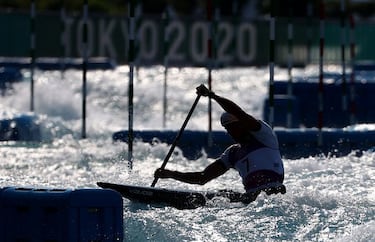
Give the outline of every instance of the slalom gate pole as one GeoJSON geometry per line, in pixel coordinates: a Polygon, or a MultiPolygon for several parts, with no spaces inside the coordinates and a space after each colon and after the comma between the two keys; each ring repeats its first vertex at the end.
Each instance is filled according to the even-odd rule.
{"type": "Polygon", "coordinates": [[[355,91],[355,72],[354,68],[355,62],[355,24],[353,15],[351,13],[350,18],[350,51],[351,71],[350,80],[351,78],[350,85],[350,124],[355,124],[356,122],[356,116],[355,91]]]}
{"type": "Polygon", "coordinates": [[[30,79],[31,77],[30,84],[30,111],[33,112],[34,110],[34,80],[35,60],[35,49],[36,45],[35,26],[35,17],[36,13],[35,6],[35,0],[31,0],[30,17],[30,57],[31,61],[30,66],[30,79]]]}
{"type": "MultiPolygon", "coordinates": [[[[195,108],[198,103],[201,96],[202,95],[197,95],[197,96],[181,128],[170,148],[170,149],[162,164],[160,168],[163,169],[165,169],[165,167],[167,164],[176,146],[190,118],[195,108]]],[[[154,178],[153,183],[152,181],[151,187],[155,187],[156,184],[158,180],[158,178],[154,178]]]]}
{"type": "Polygon", "coordinates": [[[61,79],[65,79],[64,78],[66,55],[66,36],[65,21],[66,17],[65,4],[65,0],[61,0],[60,3],[60,29],[61,33],[60,40],[60,63],[61,79]]]}
{"type": "Polygon", "coordinates": [[[341,37],[341,53],[342,73],[342,111],[346,112],[348,109],[348,102],[346,74],[345,52],[345,47],[346,37],[345,33],[346,29],[346,15],[345,0],[341,0],[340,3],[340,17],[341,37]]]}
{"type": "Polygon", "coordinates": [[[307,5],[307,10],[306,8],[307,14],[307,27],[306,31],[307,39],[307,63],[310,64],[311,62],[311,55],[312,37],[312,26],[313,10],[312,1],[310,0],[308,0],[307,5]]]}
{"type": "Polygon", "coordinates": [[[88,40],[88,28],[87,24],[88,20],[88,0],[84,0],[83,11],[83,35],[82,48],[83,54],[82,52],[83,57],[82,72],[83,72],[82,93],[82,139],[86,139],[86,106],[87,86],[87,76],[88,48],[87,44],[88,40]]]}
{"type": "Polygon", "coordinates": [[[167,105],[167,85],[168,69],[169,49],[169,44],[168,31],[167,31],[169,23],[170,16],[169,15],[169,6],[167,6],[163,14],[162,13],[163,31],[163,46],[164,66],[164,75],[163,96],[163,119],[162,124],[164,129],[166,127],[166,123],[167,105]]]}
{"type": "Polygon", "coordinates": [[[133,164],[133,141],[134,137],[133,130],[133,108],[134,110],[133,104],[134,84],[133,86],[134,78],[134,72],[135,50],[135,41],[134,43],[135,35],[135,0],[131,0],[128,2],[129,20],[129,25],[128,29],[129,33],[128,58],[129,66],[129,72],[128,95],[128,165],[131,171],[132,170],[133,164]]]}
{"type": "MultiPolygon", "coordinates": [[[[213,36],[212,15],[212,0],[207,0],[206,12],[207,16],[208,35],[207,44],[207,58],[208,80],[208,88],[211,92],[212,88],[212,72],[213,58],[212,54],[213,48],[212,49],[213,36]]],[[[208,147],[211,147],[213,143],[212,136],[212,101],[210,97],[208,100],[208,147]]]]}
{"type": "Polygon", "coordinates": [[[134,9],[134,56],[134,60],[133,64],[135,72],[134,73],[134,80],[135,78],[135,77],[139,76],[139,72],[141,68],[141,65],[137,65],[137,63],[139,63],[140,54],[139,56],[137,51],[140,49],[140,40],[138,34],[138,29],[141,24],[143,12],[142,6],[143,2],[143,0],[130,0],[133,1],[134,9]]]}
{"type": "MultiPolygon", "coordinates": [[[[217,68],[218,62],[217,58],[218,58],[217,50],[218,44],[218,25],[220,18],[220,10],[219,6],[221,0],[214,0],[214,15],[212,23],[211,31],[212,35],[212,42],[211,40],[212,46],[212,59],[211,64],[212,62],[212,68],[217,68]]],[[[213,146],[212,124],[212,114],[211,117],[211,130],[210,135],[208,141],[208,146],[211,147],[213,146]]],[[[212,112],[212,100],[213,99],[209,98],[209,102],[211,102],[211,114],[212,112]]]]}
{"type": "MultiPolygon", "coordinates": [[[[287,94],[290,96],[294,95],[293,94],[293,81],[292,77],[293,57],[293,25],[292,21],[293,15],[293,8],[289,8],[288,28],[288,78],[288,87],[287,94]]],[[[287,127],[290,128],[292,127],[292,107],[293,103],[291,98],[289,98],[288,101],[288,110],[286,124],[287,122],[287,127]]],[[[291,1],[289,0],[287,4],[291,4],[291,1]]]]}
{"type": "Polygon", "coordinates": [[[274,69],[275,49],[275,4],[274,0],[271,0],[271,5],[270,26],[269,47],[269,100],[269,124],[273,129],[274,123],[274,69]]]}
{"type": "Polygon", "coordinates": [[[319,66],[319,75],[318,96],[318,128],[319,132],[318,133],[318,146],[322,146],[323,144],[322,132],[323,124],[323,108],[324,104],[323,95],[323,87],[324,89],[323,79],[324,75],[323,70],[324,45],[324,25],[325,13],[323,0],[321,0],[320,3],[320,39],[319,66]]]}

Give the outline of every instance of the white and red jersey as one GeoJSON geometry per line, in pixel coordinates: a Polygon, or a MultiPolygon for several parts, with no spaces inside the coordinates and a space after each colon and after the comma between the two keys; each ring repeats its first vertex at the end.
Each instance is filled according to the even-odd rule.
{"type": "Polygon", "coordinates": [[[249,135],[246,140],[247,141],[240,144],[235,144],[228,147],[220,157],[221,160],[227,168],[233,168],[237,170],[242,178],[242,181],[247,192],[252,191],[260,186],[267,185],[264,183],[282,182],[284,177],[284,169],[281,157],[277,138],[271,127],[263,121],[260,120],[261,125],[261,129],[255,132],[249,131],[249,135]],[[259,174],[267,175],[267,179],[258,179],[259,174]],[[258,177],[254,177],[256,173],[258,177]]]}

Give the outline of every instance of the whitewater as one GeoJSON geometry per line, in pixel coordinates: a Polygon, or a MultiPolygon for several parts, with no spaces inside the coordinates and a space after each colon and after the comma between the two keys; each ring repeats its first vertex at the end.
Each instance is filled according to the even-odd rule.
{"type": "MultiPolygon", "coordinates": [[[[124,241],[375,241],[375,152],[373,148],[359,155],[355,151],[344,157],[325,156],[321,155],[296,159],[284,159],[286,194],[268,196],[261,194],[256,201],[246,206],[239,203],[230,203],[224,199],[216,199],[209,202],[208,206],[191,210],[179,210],[171,207],[151,206],[124,200],[123,216],[124,222],[124,241]]],[[[0,143],[0,187],[62,188],[66,189],[97,188],[96,182],[101,181],[147,186],[152,183],[154,171],[161,166],[170,146],[156,141],[152,144],[135,141],[134,146],[134,161],[132,171],[128,167],[128,147],[126,143],[112,141],[112,133],[128,128],[128,85],[129,67],[120,65],[114,70],[92,70],[87,73],[87,139],[81,139],[82,72],[78,70],[56,71],[35,71],[35,113],[42,128],[42,142],[21,142],[9,141],[0,143]]],[[[168,68],[167,107],[167,122],[164,128],[162,122],[164,69],[163,65],[136,69],[134,85],[134,130],[179,130],[196,96],[195,87],[207,81],[208,71],[203,68],[168,68]]],[[[268,94],[269,68],[248,67],[213,70],[213,90],[220,95],[228,97],[257,118],[262,118],[263,103],[268,94]]],[[[0,97],[1,119],[29,112],[30,102],[29,70],[22,70],[26,80],[14,84],[14,89],[7,96],[0,97]]],[[[156,187],[208,191],[227,188],[239,191],[243,190],[239,175],[233,170],[203,186],[186,184],[168,179],[159,180],[156,187]]],[[[203,156],[196,160],[187,160],[177,147],[166,167],[181,171],[194,171],[201,170],[214,160],[203,156]]],[[[201,98],[186,128],[193,130],[208,130],[208,99],[201,98]]],[[[293,70],[294,75],[307,76],[317,74],[316,65],[293,70]]],[[[222,110],[213,102],[213,130],[222,130],[218,120],[222,110]]],[[[276,68],[275,80],[287,79],[287,69],[276,68]]],[[[339,67],[327,66],[334,70],[339,67]]],[[[373,123],[365,127],[374,127],[373,123]]]]}

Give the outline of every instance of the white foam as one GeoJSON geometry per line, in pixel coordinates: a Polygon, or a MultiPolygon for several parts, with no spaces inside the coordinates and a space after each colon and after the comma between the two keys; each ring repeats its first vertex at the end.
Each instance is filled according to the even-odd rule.
{"type": "MultiPolygon", "coordinates": [[[[124,199],[125,238],[130,241],[274,241],[279,240],[296,241],[374,241],[375,187],[375,153],[370,150],[359,157],[354,153],[344,157],[312,157],[285,161],[285,184],[288,190],[285,195],[266,196],[262,193],[255,202],[247,206],[229,204],[224,201],[218,205],[189,211],[181,211],[171,208],[155,208],[132,203],[124,199]]],[[[4,142],[0,146],[0,186],[21,186],[75,188],[96,187],[96,181],[105,181],[149,186],[153,180],[153,173],[162,163],[169,149],[167,144],[159,143],[149,144],[134,142],[133,171],[128,170],[128,147],[126,143],[112,143],[112,132],[128,128],[128,75],[126,67],[120,67],[113,71],[92,71],[88,72],[87,121],[87,139],[81,140],[81,94],[82,76],[79,71],[68,70],[65,74],[65,79],[61,81],[60,72],[36,72],[36,100],[35,114],[39,116],[44,129],[45,143],[4,142]]],[[[262,104],[267,92],[268,68],[236,68],[213,71],[213,90],[232,99],[257,117],[261,117],[262,104]]],[[[163,67],[141,68],[136,75],[134,87],[134,129],[162,129],[163,67]]],[[[168,79],[168,98],[167,129],[179,129],[196,96],[195,87],[207,81],[207,71],[202,68],[170,68],[168,79]]],[[[156,186],[179,189],[210,190],[230,188],[241,192],[243,188],[237,173],[231,170],[223,176],[202,186],[185,184],[168,179],[159,180],[156,186]]],[[[2,112],[15,115],[29,111],[29,81],[15,84],[16,93],[11,96],[2,97],[2,112]]],[[[203,157],[194,161],[187,160],[181,154],[177,147],[166,168],[183,171],[200,171],[214,160],[203,157]]],[[[206,130],[208,126],[207,108],[209,100],[202,98],[186,129],[206,130]]],[[[221,130],[218,119],[222,110],[213,102],[213,129],[221,130]]],[[[373,129],[373,125],[356,125],[349,129],[373,129]]],[[[279,79],[287,72],[278,68],[279,79]]],[[[308,67],[305,71],[313,73],[315,67],[308,67]]]]}

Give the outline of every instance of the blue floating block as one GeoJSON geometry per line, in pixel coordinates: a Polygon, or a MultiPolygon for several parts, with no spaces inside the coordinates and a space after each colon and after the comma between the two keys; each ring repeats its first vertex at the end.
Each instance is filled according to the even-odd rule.
{"type": "MultiPolygon", "coordinates": [[[[209,157],[218,157],[224,150],[228,146],[234,143],[232,139],[226,132],[220,131],[212,131],[212,138],[213,142],[212,146],[208,146],[208,133],[204,131],[189,130],[185,130],[176,146],[182,150],[184,156],[188,159],[196,159],[202,156],[204,151],[209,157]]],[[[168,130],[164,131],[154,130],[147,130],[143,131],[134,131],[134,135],[135,139],[143,142],[150,143],[155,143],[155,141],[165,143],[172,144],[174,140],[178,133],[178,131],[168,130]]],[[[114,141],[119,141],[128,142],[128,130],[122,130],[114,133],[112,137],[114,141]]]]}
{"type": "Polygon", "coordinates": [[[375,62],[373,61],[358,61],[360,62],[356,62],[353,66],[354,71],[375,71],[375,62]]]}
{"type": "Polygon", "coordinates": [[[24,115],[17,116],[11,119],[6,119],[0,120],[0,141],[11,141],[9,140],[18,141],[42,141],[40,125],[36,116],[24,114],[24,115]]]}
{"type": "MultiPolygon", "coordinates": [[[[288,127],[287,119],[289,111],[290,112],[291,116],[291,123],[289,128],[294,128],[299,127],[300,123],[300,121],[299,106],[298,101],[295,96],[285,95],[281,95],[279,94],[274,96],[274,126],[288,127]]],[[[269,120],[269,100],[267,99],[266,98],[263,113],[264,120],[269,120]]]]}
{"type": "MultiPolygon", "coordinates": [[[[50,57],[44,58],[42,57],[35,60],[35,64],[36,68],[43,70],[49,70],[72,69],[82,69],[82,65],[83,61],[81,58],[54,58],[50,57]]],[[[103,70],[111,70],[116,67],[116,63],[113,59],[105,57],[93,57],[88,59],[87,64],[87,70],[96,70],[98,69],[103,70]]],[[[22,58],[16,57],[18,58],[10,57],[0,57],[0,67],[6,67],[18,69],[23,69],[30,68],[31,59],[26,57],[22,58]]]]}
{"type": "MultiPolygon", "coordinates": [[[[36,67],[42,70],[50,70],[71,69],[82,69],[83,67],[83,60],[80,58],[38,58],[36,62],[36,67]]],[[[86,65],[87,70],[110,70],[115,69],[116,65],[115,61],[109,58],[103,57],[92,57],[87,60],[87,67],[86,65]]]]}
{"type": "Polygon", "coordinates": [[[0,82],[8,82],[8,83],[21,81],[23,78],[23,76],[20,70],[16,68],[8,67],[3,67],[1,68],[0,69],[0,82]]]}
{"type": "Polygon", "coordinates": [[[80,189],[76,190],[62,189],[42,189],[9,187],[1,190],[0,197],[0,210],[1,218],[0,241],[80,241],[84,242],[95,241],[123,241],[123,204],[121,195],[114,191],[101,189],[80,189]]]}
{"type": "MultiPolygon", "coordinates": [[[[319,130],[316,128],[293,128],[289,129],[277,127],[274,130],[278,138],[281,153],[283,157],[292,159],[330,153],[339,156],[346,155],[354,150],[361,151],[375,148],[375,130],[365,130],[361,131],[337,129],[324,129],[320,132],[323,138],[323,145],[319,147],[318,142],[319,130]]],[[[200,157],[205,153],[209,158],[218,158],[223,151],[234,142],[230,136],[224,131],[212,131],[212,137],[213,143],[210,147],[208,144],[208,132],[203,131],[185,130],[177,145],[182,151],[184,156],[188,159],[196,159],[200,157]]],[[[176,131],[156,131],[148,130],[146,131],[134,131],[134,135],[137,140],[151,144],[158,140],[165,143],[172,144],[178,132],[176,131]]],[[[113,138],[114,141],[122,141],[127,142],[128,131],[126,130],[114,133],[113,138]]]]}
{"type": "Polygon", "coordinates": [[[5,218],[5,209],[3,207],[3,191],[6,189],[4,188],[0,188],[0,241],[4,241],[5,229],[5,225],[6,221],[2,218],[5,218]]]}
{"type": "MultiPolygon", "coordinates": [[[[375,82],[369,82],[365,83],[357,82],[353,84],[347,83],[345,90],[339,80],[331,83],[325,83],[323,87],[323,127],[341,128],[350,125],[351,105],[354,104],[354,113],[357,123],[375,123],[375,112],[373,112],[373,107],[375,107],[375,98],[372,97],[375,90],[375,82]],[[346,110],[343,109],[343,97],[344,89],[347,96],[347,101],[348,105],[346,110]],[[353,88],[355,95],[353,104],[350,101],[350,88],[353,88]]],[[[293,95],[296,100],[296,111],[299,115],[299,121],[301,126],[310,127],[317,127],[318,123],[318,117],[319,105],[318,92],[319,86],[318,82],[295,82],[293,85],[293,95]]],[[[281,103],[285,100],[276,98],[280,95],[287,92],[288,83],[279,81],[274,83],[275,94],[275,117],[277,122],[279,122],[276,118],[283,117],[285,110],[285,104],[281,103]]],[[[265,100],[265,106],[264,115],[268,115],[268,100],[265,100]]]]}

